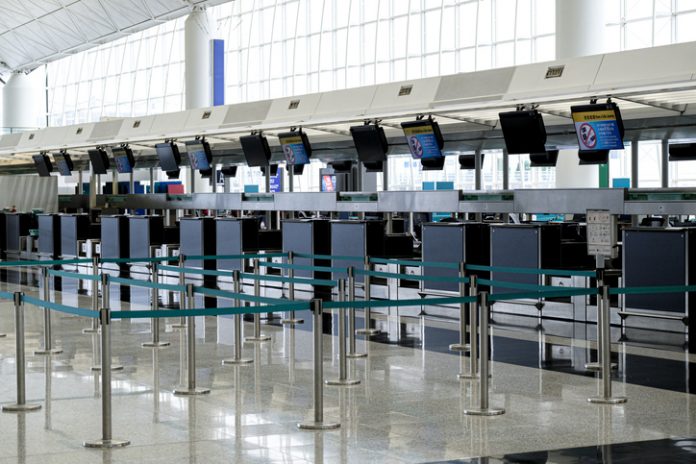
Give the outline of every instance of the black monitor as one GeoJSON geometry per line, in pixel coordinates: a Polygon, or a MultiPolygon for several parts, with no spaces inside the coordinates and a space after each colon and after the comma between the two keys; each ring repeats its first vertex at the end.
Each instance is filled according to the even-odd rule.
{"type": "Polygon", "coordinates": [[[300,130],[301,131],[282,133],[278,135],[279,140],[282,148],[284,157],[288,165],[301,165],[309,163],[309,158],[311,157],[312,149],[306,134],[300,130]]]}
{"type": "Polygon", "coordinates": [[[682,144],[669,144],[669,161],[683,161],[696,160],[696,143],[686,143],[682,144]]]}
{"type": "Polygon", "coordinates": [[[58,153],[53,154],[57,169],[61,176],[71,176],[74,166],[71,158],[69,154],[62,152],[58,153]]]}
{"type": "Polygon", "coordinates": [[[166,172],[173,172],[179,170],[180,158],[179,150],[177,144],[173,142],[165,142],[163,143],[159,143],[155,145],[156,152],[159,159],[161,169],[166,172]]]}
{"type": "Polygon", "coordinates": [[[350,173],[354,164],[351,160],[345,160],[343,161],[335,161],[328,164],[333,168],[334,172],[339,173],[350,173]]]}
{"type": "Polygon", "coordinates": [[[401,123],[411,154],[414,159],[431,159],[443,157],[442,150],[444,146],[444,140],[437,122],[429,118],[413,121],[401,123]]]}
{"type": "MultiPolygon", "coordinates": [[[[458,157],[458,161],[461,169],[466,170],[474,170],[476,166],[476,154],[465,154],[458,157]]],[[[484,153],[481,153],[481,165],[483,166],[484,157],[484,153]]]]}
{"type": "Polygon", "coordinates": [[[372,163],[384,161],[388,150],[388,142],[383,128],[375,124],[366,124],[364,125],[354,126],[350,127],[350,130],[358,156],[359,160],[364,163],[372,163]]]}
{"type": "Polygon", "coordinates": [[[180,173],[180,169],[177,169],[173,171],[165,171],[165,175],[166,174],[168,179],[179,179],[180,173]]]}
{"type": "Polygon", "coordinates": [[[240,141],[245,158],[249,167],[253,167],[268,166],[271,156],[271,151],[267,141],[266,137],[261,134],[252,134],[250,135],[240,137],[240,141]]]}
{"type": "Polygon", "coordinates": [[[212,156],[212,151],[208,142],[202,139],[191,140],[186,142],[186,148],[191,168],[197,170],[201,171],[201,175],[211,170],[212,156]]]}
{"type": "Polygon", "coordinates": [[[293,167],[292,171],[293,175],[302,175],[304,171],[305,164],[295,164],[297,165],[293,165],[293,167]]]}
{"type": "Polygon", "coordinates": [[[226,177],[236,177],[238,167],[236,166],[225,166],[220,169],[220,170],[222,174],[226,177]]]}
{"type": "Polygon", "coordinates": [[[385,161],[365,162],[363,162],[363,166],[365,167],[366,172],[383,172],[383,165],[386,160],[385,161]]]}
{"type": "Polygon", "coordinates": [[[427,171],[442,170],[444,166],[445,161],[445,157],[443,155],[442,157],[432,158],[427,158],[421,159],[422,170],[427,171]]]}
{"type": "Polygon", "coordinates": [[[33,155],[32,158],[39,176],[44,177],[48,177],[53,170],[53,167],[49,157],[45,154],[41,154],[33,155]]]}
{"type": "Polygon", "coordinates": [[[593,165],[606,164],[608,163],[609,153],[610,150],[600,150],[590,151],[578,150],[579,164],[582,165],[593,165]]]}
{"type": "Polygon", "coordinates": [[[109,159],[105,150],[98,147],[94,149],[88,150],[88,153],[92,167],[93,173],[98,175],[103,174],[107,174],[110,167],[109,159]]]}
{"type": "Polygon", "coordinates": [[[279,166],[276,164],[268,166],[261,166],[261,171],[264,176],[266,175],[266,170],[270,168],[270,176],[273,177],[277,175],[279,166]]]}
{"type": "Polygon", "coordinates": [[[112,147],[110,148],[116,167],[118,173],[132,173],[135,163],[134,156],[132,151],[129,147],[121,146],[116,147],[112,147]]]}
{"type": "Polygon", "coordinates": [[[548,150],[541,153],[532,153],[529,155],[531,167],[555,167],[557,163],[558,156],[559,150],[548,150]]]}
{"type": "Polygon", "coordinates": [[[547,137],[542,115],[536,110],[524,110],[520,111],[504,112],[498,114],[508,154],[518,154],[541,153],[546,151],[545,145],[547,137]]]}
{"type": "Polygon", "coordinates": [[[617,105],[612,102],[601,104],[577,105],[571,107],[571,111],[579,146],[579,150],[584,151],[619,150],[624,148],[623,140],[624,132],[624,128],[620,111],[617,105]]]}

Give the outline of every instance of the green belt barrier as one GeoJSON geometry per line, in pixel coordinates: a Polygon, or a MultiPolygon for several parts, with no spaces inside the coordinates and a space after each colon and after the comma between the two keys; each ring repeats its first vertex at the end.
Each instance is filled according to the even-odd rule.
{"type": "Polygon", "coordinates": [[[204,308],[180,310],[157,310],[113,311],[110,314],[112,319],[160,318],[173,317],[221,316],[226,315],[250,314],[272,312],[279,312],[309,310],[309,302],[304,302],[301,306],[297,304],[285,304],[257,307],[235,307],[213,308],[204,308]]]}
{"type": "Polygon", "coordinates": [[[297,258],[304,258],[324,260],[333,260],[354,261],[358,261],[363,262],[365,257],[355,256],[342,256],[338,255],[334,256],[333,255],[313,254],[298,253],[294,253],[293,256],[297,258]]]}
{"type": "Polygon", "coordinates": [[[184,260],[216,260],[249,259],[278,258],[276,257],[286,257],[289,255],[286,253],[268,253],[264,254],[250,254],[228,255],[184,255],[184,260]]]}
{"type": "Polygon", "coordinates": [[[61,312],[89,318],[99,318],[99,312],[81,308],[67,306],[52,302],[24,295],[23,298],[23,302],[29,304],[39,307],[50,309],[61,312]]]}
{"type": "Polygon", "coordinates": [[[259,275],[247,273],[242,273],[239,277],[255,280],[263,281],[284,282],[310,285],[334,287],[338,285],[337,281],[324,279],[316,279],[300,277],[290,277],[270,275],[259,275]]]}
{"type": "Polygon", "coordinates": [[[491,287],[492,286],[505,288],[538,291],[562,291],[566,289],[587,289],[584,287],[578,287],[550,286],[531,284],[526,284],[495,280],[482,279],[478,279],[477,282],[479,285],[491,287]]]}
{"type": "Polygon", "coordinates": [[[266,267],[270,267],[282,269],[305,270],[309,271],[332,272],[346,272],[348,268],[343,268],[324,266],[300,265],[296,264],[282,263],[259,263],[260,266],[266,267]]]}
{"type": "Polygon", "coordinates": [[[199,269],[173,266],[162,265],[158,268],[163,271],[167,271],[191,274],[205,275],[210,276],[231,277],[232,273],[231,271],[207,270],[203,269],[199,269]]]}
{"type": "Polygon", "coordinates": [[[383,264],[394,264],[407,266],[428,267],[435,267],[459,270],[459,263],[437,262],[433,262],[417,261],[393,259],[377,258],[369,258],[370,263],[383,264]]]}
{"type": "Polygon", "coordinates": [[[609,288],[609,294],[613,295],[626,294],[646,294],[669,293],[696,292],[696,288],[695,284],[690,286],[651,286],[645,287],[609,288]]]}
{"type": "Polygon", "coordinates": [[[14,298],[14,294],[10,292],[8,292],[0,291],[0,299],[4,299],[13,300],[14,298]]]}
{"type": "Polygon", "coordinates": [[[47,271],[49,275],[71,279],[76,279],[94,281],[101,281],[101,275],[87,274],[83,274],[74,272],[64,271],[50,269],[47,271]]]}
{"type": "Polygon", "coordinates": [[[568,277],[572,276],[593,277],[597,276],[595,271],[569,270],[545,269],[496,266],[470,265],[466,265],[466,270],[513,273],[524,274],[549,275],[564,276],[568,277]]]}
{"type": "Polygon", "coordinates": [[[470,278],[465,277],[435,276],[414,275],[377,271],[369,271],[362,269],[354,269],[354,273],[357,275],[366,275],[374,277],[393,278],[404,280],[432,281],[447,282],[454,282],[459,283],[461,282],[468,283],[470,278]]]}
{"type": "Polygon", "coordinates": [[[145,257],[141,258],[100,258],[100,263],[114,263],[118,264],[123,263],[144,263],[163,262],[168,261],[166,262],[178,261],[178,257],[145,257]]]}
{"type": "Polygon", "coordinates": [[[142,287],[146,288],[179,292],[186,292],[186,287],[181,285],[165,284],[160,283],[156,284],[148,281],[131,279],[124,278],[118,277],[109,277],[109,282],[125,285],[137,287],[142,287]]]}
{"type": "Polygon", "coordinates": [[[432,298],[414,299],[392,300],[373,300],[367,301],[363,300],[351,301],[328,301],[323,303],[323,308],[329,309],[350,308],[366,308],[402,306],[412,306],[435,305],[455,304],[470,303],[475,302],[478,298],[473,297],[452,297],[432,298]]]}
{"type": "Polygon", "coordinates": [[[592,295],[597,293],[597,289],[567,288],[564,290],[553,290],[530,292],[521,292],[501,293],[491,294],[489,297],[489,301],[493,302],[498,301],[503,301],[525,299],[537,299],[547,297],[564,297],[573,296],[592,295]]]}
{"type": "Polygon", "coordinates": [[[257,303],[263,303],[273,305],[287,303],[287,300],[283,299],[266,297],[258,297],[244,293],[237,293],[204,287],[194,287],[194,292],[200,294],[228,299],[237,299],[257,303]]]}
{"type": "Polygon", "coordinates": [[[42,260],[19,261],[8,261],[0,262],[0,267],[10,267],[33,266],[45,266],[62,265],[73,264],[90,263],[93,261],[90,259],[68,259],[64,260],[42,260]]]}

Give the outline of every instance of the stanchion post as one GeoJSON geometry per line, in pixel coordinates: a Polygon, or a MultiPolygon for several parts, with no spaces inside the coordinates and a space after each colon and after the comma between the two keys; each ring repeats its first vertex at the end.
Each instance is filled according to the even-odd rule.
{"type": "MultiPolygon", "coordinates": [[[[602,367],[600,358],[603,351],[603,338],[600,332],[600,307],[601,303],[600,302],[602,289],[605,284],[604,275],[604,257],[597,256],[597,273],[596,278],[597,300],[597,351],[597,362],[589,362],[584,365],[585,369],[592,371],[601,371],[602,367]]],[[[611,363],[610,367],[613,369],[617,368],[617,364],[611,363]]]]}
{"type": "Polygon", "coordinates": [[[103,296],[102,307],[99,314],[99,320],[101,327],[101,367],[102,409],[102,438],[94,441],[84,442],[84,446],[88,448],[114,448],[128,446],[131,442],[127,440],[117,440],[112,438],[112,403],[111,366],[111,337],[110,314],[108,292],[108,276],[104,275],[102,280],[103,288],[103,296]]]}
{"type": "MultiPolygon", "coordinates": [[[[62,353],[62,349],[52,347],[52,337],[51,314],[51,310],[48,308],[44,308],[44,322],[43,345],[43,349],[34,351],[34,355],[49,355],[62,353]]],[[[42,299],[47,302],[50,301],[50,277],[47,267],[42,267],[41,273],[42,279],[42,299]]]]}
{"type": "MultiPolygon", "coordinates": [[[[295,292],[294,269],[292,266],[294,263],[294,254],[291,250],[289,253],[288,251],[287,263],[289,264],[288,271],[288,276],[289,280],[288,287],[288,299],[291,301],[295,301],[295,292]]],[[[289,312],[288,317],[285,319],[281,320],[281,324],[290,325],[300,324],[304,323],[304,320],[296,318],[296,314],[294,310],[289,312]]]]}
{"type": "MultiPolygon", "coordinates": [[[[463,352],[469,351],[470,345],[466,343],[466,311],[467,307],[466,303],[462,302],[460,303],[459,326],[459,343],[449,345],[450,351],[463,352]]],[[[459,280],[458,284],[459,294],[462,298],[466,296],[466,284],[465,280],[466,274],[464,261],[459,263],[458,276],[459,280]]]]}
{"type": "Polygon", "coordinates": [[[305,430],[326,430],[340,428],[340,423],[334,423],[324,422],[323,411],[323,314],[323,308],[321,299],[314,299],[310,302],[313,314],[313,354],[314,374],[313,397],[314,420],[306,422],[299,423],[298,428],[305,430]]]}
{"type": "Polygon", "coordinates": [[[478,289],[477,276],[473,274],[469,276],[470,281],[469,290],[469,296],[476,298],[469,305],[469,337],[470,343],[469,374],[462,372],[458,374],[458,378],[463,379],[474,379],[478,378],[477,369],[478,343],[478,296],[478,289]]]}
{"type": "MultiPolygon", "coordinates": [[[[261,335],[261,330],[260,313],[255,312],[253,316],[254,334],[252,337],[246,337],[245,340],[252,342],[262,342],[271,340],[270,336],[261,335]]],[[[258,259],[254,259],[254,296],[258,299],[260,296],[260,268],[258,259]]],[[[258,300],[253,303],[256,308],[261,306],[258,300]]]]}
{"type": "MultiPolygon", "coordinates": [[[[368,272],[371,272],[371,264],[368,256],[365,256],[364,269],[366,272],[363,277],[364,287],[364,299],[369,302],[371,299],[371,277],[368,272]]],[[[364,310],[364,328],[356,330],[356,333],[371,336],[380,333],[379,330],[371,328],[371,308],[367,305],[364,310]]]]}
{"type": "MultiPolygon", "coordinates": [[[[185,266],[185,256],[181,254],[178,257],[178,262],[179,272],[178,281],[180,287],[186,287],[186,278],[185,274],[183,270],[185,266]]],[[[179,322],[171,325],[172,328],[186,328],[186,318],[182,316],[179,318],[179,322]]],[[[180,305],[180,309],[183,309],[185,306],[186,294],[184,290],[179,292],[180,305]]]]}
{"type": "Polygon", "coordinates": [[[10,405],[6,405],[2,407],[2,412],[27,412],[40,410],[42,406],[39,404],[26,403],[26,384],[25,371],[26,367],[25,352],[24,317],[23,294],[16,291],[13,295],[15,318],[16,356],[16,375],[17,403],[10,405]]]}
{"type": "MultiPolygon", "coordinates": [[[[161,348],[169,346],[170,342],[160,340],[160,317],[153,317],[151,320],[151,341],[142,344],[143,347],[156,348],[161,348]]],[[[153,287],[151,290],[151,310],[156,312],[159,308],[159,292],[156,286],[159,282],[159,274],[158,265],[154,260],[151,264],[151,280],[153,287]]]]}
{"type": "MultiPolygon", "coordinates": [[[[345,307],[342,307],[337,310],[338,316],[338,328],[339,356],[339,379],[327,380],[325,383],[332,386],[348,386],[360,384],[360,380],[356,379],[349,379],[348,374],[346,350],[346,331],[345,318],[346,316],[345,307]]],[[[338,302],[345,302],[345,280],[341,278],[338,282],[338,302]]]]}
{"type": "MultiPolygon", "coordinates": [[[[99,274],[99,257],[92,257],[92,274],[93,278],[91,282],[91,310],[96,313],[100,310],[99,305],[99,281],[96,279],[99,274]]],[[[91,326],[82,330],[82,333],[88,334],[97,333],[99,329],[99,325],[98,318],[91,318],[91,326]]]]}
{"type": "Polygon", "coordinates": [[[489,325],[490,309],[488,301],[488,292],[482,292],[479,294],[480,320],[480,364],[479,368],[480,376],[480,392],[479,407],[465,410],[464,415],[485,416],[494,416],[504,414],[505,410],[501,408],[491,408],[489,405],[489,325]]]}
{"type": "MultiPolygon", "coordinates": [[[[253,359],[242,358],[242,314],[234,314],[234,358],[221,361],[223,365],[232,364],[230,365],[248,364],[253,362],[253,359]]],[[[233,292],[238,296],[241,291],[240,271],[236,270],[232,273],[233,283],[233,292]]],[[[237,296],[234,300],[235,307],[241,307],[241,301],[237,296]]]]}
{"type": "MultiPolygon", "coordinates": [[[[348,333],[349,341],[347,357],[350,358],[362,358],[367,356],[367,353],[360,353],[356,352],[356,339],[355,335],[356,331],[355,308],[351,306],[348,310],[348,333]]],[[[347,269],[348,283],[348,301],[352,304],[355,300],[355,276],[354,269],[352,266],[347,269]]]]}
{"type": "Polygon", "coordinates": [[[622,404],[627,402],[627,398],[622,396],[612,396],[611,363],[611,330],[610,311],[609,288],[607,285],[603,285],[598,296],[598,310],[599,336],[602,340],[600,357],[602,384],[602,395],[588,398],[588,402],[596,404],[622,404]]]}
{"type": "MultiPolygon", "coordinates": [[[[107,274],[102,274],[101,278],[102,296],[102,307],[109,307],[110,303],[110,286],[107,274]]],[[[109,363],[109,367],[111,371],[119,371],[124,369],[123,365],[115,364],[110,360],[109,363]]],[[[91,370],[97,372],[102,370],[101,360],[99,365],[95,365],[91,367],[91,370]]],[[[97,332],[101,333],[101,327],[97,332]]],[[[103,347],[103,339],[101,344],[103,347]]],[[[103,327],[103,324],[99,324],[103,327]]],[[[102,355],[103,358],[103,352],[102,355]]]]}
{"type": "MultiPolygon", "coordinates": [[[[195,316],[187,316],[187,382],[186,388],[178,388],[173,391],[174,395],[183,396],[191,396],[211,393],[209,389],[196,386],[196,351],[195,328],[195,316]]],[[[186,284],[186,309],[190,310],[195,307],[194,288],[193,284],[186,284]]]]}

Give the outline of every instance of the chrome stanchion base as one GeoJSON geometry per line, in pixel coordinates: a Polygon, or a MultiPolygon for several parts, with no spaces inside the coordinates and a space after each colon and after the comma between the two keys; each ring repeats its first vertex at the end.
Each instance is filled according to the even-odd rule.
{"type": "Polygon", "coordinates": [[[594,404],[607,404],[611,405],[622,404],[627,402],[627,397],[612,397],[608,398],[598,397],[590,397],[587,402],[594,404]]]}
{"type": "Polygon", "coordinates": [[[100,439],[95,441],[85,442],[83,444],[84,447],[89,448],[97,448],[104,449],[124,447],[130,445],[130,441],[126,440],[117,440],[113,439],[107,440],[100,439]]]}
{"type": "Polygon", "coordinates": [[[501,408],[500,409],[496,408],[491,408],[483,409],[478,408],[474,409],[467,409],[462,412],[466,415],[477,416],[495,416],[504,414],[505,410],[501,408]]]}
{"type": "Polygon", "coordinates": [[[281,320],[281,324],[286,325],[304,324],[304,320],[295,318],[296,319],[283,319],[281,320]]]}
{"type": "Polygon", "coordinates": [[[364,358],[368,356],[368,354],[366,353],[349,353],[345,355],[348,358],[354,358],[352,359],[359,358],[364,358]]]}
{"type": "Polygon", "coordinates": [[[144,348],[162,348],[170,346],[172,344],[169,342],[165,341],[151,342],[145,342],[140,345],[144,348]]]}
{"type": "Polygon", "coordinates": [[[244,365],[252,363],[253,361],[252,359],[244,358],[236,359],[232,358],[234,359],[227,359],[222,361],[222,365],[244,365]]]}
{"type": "Polygon", "coordinates": [[[361,383],[360,380],[356,379],[335,379],[333,380],[325,380],[324,384],[331,386],[352,386],[357,385],[361,383]]]}
{"type": "Polygon", "coordinates": [[[320,422],[316,422],[312,421],[313,422],[309,422],[297,423],[297,427],[302,430],[329,430],[341,428],[339,423],[320,422]]]}
{"type": "MultiPolygon", "coordinates": [[[[597,371],[601,371],[601,364],[598,362],[589,362],[584,365],[585,370],[597,371]]],[[[611,363],[611,369],[617,369],[619,364],[615,363],[611,363]]]]}
{"type": "Polygon", "coordinates": [[[175,389],[172,393],[176,396],[192,396],[208,394],[210,393],[210,389],[198,387],[192,389],[185,388],[179,389],[175,389]]]}
{"type": "Polygon", "coordinates": [[[53,348],[55,349],[45,350],[38,350],[34,351],[34,355],[50,355],[59,354],[63,353],[63,350],[59,348],[53,348]]]}
{"type": "Polygon", "coordinates": [[[271,338],[270,336],[266,336],[262,335],[258,337],[245,337],[244,341],[245,340],[247,342],[263,342],[271,340],[271,338]]]}
{"type": "Polygon", "coordinates": [[[371,329],[373,328],[368,329],[362,328],[364,329],[357,329],[355,333],[358,334],[369,336],[373,336],[381,333],[381,331],[377,329],[371,329]]]}
{"type": "Polygon", "coordinates": [[[469,344],[465,344],[463,345],[459,343],[455,343],[457,344],[453,344],[449,345],[449,349],[450,351],[461,352],[466,352],[470,351],[470,346],[469,344]]]}
{"type": "MultiPolygon", "coordinates": [[[[112,363],[111,367],[111,371],[120,371],[124,369],[124,366],[122,365],[113,365],[112,363]]],[[[101,365],[96,365],[91,367],[91,371],[98,372],[100,372],[102,370],[101,365]]]]}
{"type": "Polygon", "coordinates": [[[43,405],[37,404],[13,404],[7,405],[2,406],[2,412],[28,412],[37,411],[41,409],[43,405]]]}

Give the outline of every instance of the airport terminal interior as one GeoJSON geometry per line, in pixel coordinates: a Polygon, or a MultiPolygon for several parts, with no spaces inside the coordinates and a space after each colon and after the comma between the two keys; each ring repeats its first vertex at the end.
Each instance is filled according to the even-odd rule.
{"type": "Polygon", "coordinates": [[[0,106],[0,464],[184,463],[585,464],[696,463],[696,385],[690,374],[696,351],[696,231],[696,2],[675,0],[0,0],[0,106]]]}

